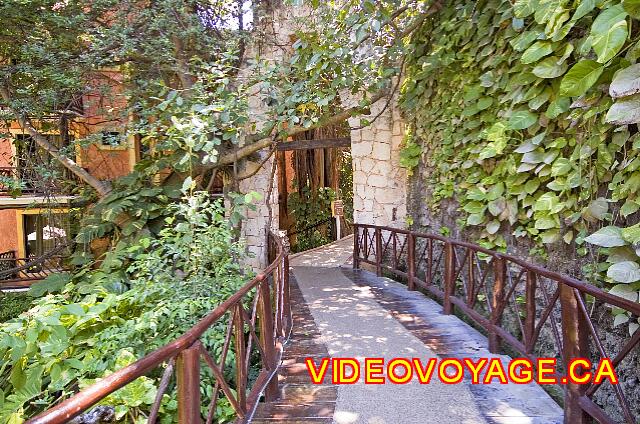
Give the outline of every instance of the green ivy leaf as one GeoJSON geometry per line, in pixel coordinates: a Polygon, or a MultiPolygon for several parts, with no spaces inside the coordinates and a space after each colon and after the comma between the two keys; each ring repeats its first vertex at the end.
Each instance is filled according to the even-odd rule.
{"type": "Polygon", "coordinates": [[[636,212],[640,209],[640,205],[639,204],[632,200],[626,200],[622,207],[621,207],[620,212],[624,218],[636,212]]]}
{"type": "Polygon", "coordinates": [[[602,247],[612,247],[623,246],[627,244],[623,238],[621,229],[617,227],[613,226],[607,226],[602,228],[596,232],[585,238],[585,241],[591,244],[596,245],[602,247]]]}
{"type": "Polygon", "coordinates": [[[613,80],[610,85],[609,90],[610,96],[615,99],[632,95],[640,92],[640,64],[634,64],[617,72],[613,80]]]}
{"type": "Polygon", "coordinates": [[[605,63],[612,59],[620,50],[624,44],[628,35],[628,29],[626,20],[627,12],[623,9],[622,5],[616,5],[608,8],[601,12],[592,24],[590,37],[592,42],[592,46],[597,55],[597,61],[600,63],[605,63]]]}
{"type": "Polygon", "coordinates": [[[564,74],[568,67],[565,62],[561,62],[559,57],[555,56],[552,56],[545,59],[533,68],[532,73],[536,76],[540,78],[549,79],[556,78],[564,74]]]}
{"type": "Polygon", "coordinates": [[[553,52],[553,48],[551,43],[547,41],[537,41],[531,46],[526,50],[525,50],[520,59],[521,63],[528,64],[533,63],[546,56],[553,52]]]}
{"type": "Polygon", "coordinates": [[[595,8],[596,4],[596,0],[582,0],[580,3],[571,19],[572,21],[576,21],[585,16],[589,13],[595,8]]]}
{"type": "Polygon", "coordinates": [[[634,302],[638,302],[638,291],[634,289],[628,285],[624,284],[618,284],[611,288],[608,293],[610,293],[623,298],[634,302]]]}
{"type": "Polygon", "coordinates": [[[500,222],[496,220],[492,220],[487,224],[486,229],[487,233],[491,234],[491,235],[495,234],[499,231],[500,227],[500,222]]]}
{"type": "Polygon", "coordinates": [[[619,283],[627,284],[635,282],[640,280],[640,266],[636,262],[628,261],[624,261],[611,265],[607,271],[607,276],[613,280],[619,283]]]}
{"type": "Polygon", "coordinates": [[[603,72],[604,68],[603,66],[592,60],[582,60],[571,68],[565,76],[564,76],[560,85],[560,95],[564,97],[577,97],[586,93],[595,83],[603,72]]]}
{"type": "Polygon", "coordinates": [[[514,15],[518,18],[524,18],[532,14],[536,11],[536,7],[538,2],[537,0],[516,0],[514,4],[513,3],[514,15]]]}
{"type": "Polygon", "coordinates": [[[609,110],[605,118],[606,122],[616,125],[626,125],[640,122],[640,94],[627,97],[619,100],[614,103],[609,110]]]}
{"type": "Polygon", "coordinates": [[[530,127],[536,123],[538,119],[537,115],[527,110],[521,110],[513,113],[510,117],[508,121],[509,128],[516,130],[520,130],[525,129],[530,127]]]}

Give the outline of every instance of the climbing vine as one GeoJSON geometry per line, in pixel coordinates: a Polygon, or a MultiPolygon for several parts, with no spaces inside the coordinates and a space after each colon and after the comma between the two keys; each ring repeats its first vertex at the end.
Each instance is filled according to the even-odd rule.
{"type": "MultiPolygon", "coordinates": [[[[411,40],[401,103],[411,123],[401,158],[403,165],[413,170],[422,160],[429,173],[426,177],[433,192],[427,203],[436,210],[443,199],[456,198],[463,215],[462,226],[479,229],[484,246],[506,249],[505,233],[531,238],[541,245],[564,243],[575,246],[579,255],[586,255],[588,243],[600,247],[608,259],[597,267],[613,292],[637,302],[640,285],[640,250],[633,249],[640,241],[637,223],[640,182],[640,140],[636,123],[640,121],[640,48],[640,1],[552,0],[493,0],[477,1],[459,0],[451,2],[429,20],[411,40]]],[[[618,324],[630,320],[626,315],[615,318],[618,324]]],[[[630,323],[630,331],[636,331],[637,323],[630,323]]]]}

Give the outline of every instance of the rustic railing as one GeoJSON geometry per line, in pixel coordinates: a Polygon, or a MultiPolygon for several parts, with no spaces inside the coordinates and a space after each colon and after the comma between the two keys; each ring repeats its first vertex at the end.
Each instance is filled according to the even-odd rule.
{"type": "Polygon", "coordinates": [[[66,191],[61,181],[69,182],[73,181],[75,185],[81,182],[78,178],[63,168],[59,170],[65,178],[58,178],[51,176],[45,177],[39,174],[37,170],[30,167],[25,168],[7,167],[0,167],[0,196],[35,195],[53,195],[60,194],[66,191]],[[18,183],[19,188],[7,183],[8,179],[18,183]]]}
{"type": "Polygon", "coordinates": [[[16,257],[15,251],[11,251],[0,254],[0,288],[13,287],[21,287],[28,286],[31,282],[42,280],[52,273],[64,271],[64,262],[67,256],[60,254],[69,248],[66,244],[55,248],[38,257],[20,258],[16,257]]]}
{"type": "Polygon", "coordinates": [[[113,373],[56,406],[29,420],[27,424],[61,424],[77,416],[110,394],[165,364],[165,366],[147,422],[156,423],[163,397],[170,384],[175,370],[178,405],[177,423],[185,424],[202,423],[200,391],[201,384],[200,367],[202,361],[213,373],[213,395],[204,421],[209,424],[214,422],[218,397],[222,393],[227,399],[237,415],[236,423],[245,423],[250,420],[263,394],[266,402],[278,398],[278,383],[277,370],[280,363],[284,344],[291,330],[292,320],[289,300],[288,243],[284,235],[278,234],[269,239],[277,245],[278,254],[274,261],[260,274],[212,311],[182,336],[130,365],[113,373]],[[227,320],[225,339],[221,351],[214,354],[207,351],[199,339],[211,327],[222,320],[227,320]],[[225,364],[230,354],[234,357],[235,375],[231,382],[225,378],[225,364]],[[261,360],[261,369],[256,378],[250,378],[251,359],[258,355],[261,360]]]}
{"type": "Polygon", "coordinates": [[[535,361],[538,356],[559,357],[558,376],[558,393],[564,398],[565,423],[580,424],[595,420],[600,423],[612,424],[621,421],[634,424],[638,422],[637,409],[633,410],[624,392],[624,377],[618,385],[592,383],[585,385],[560,382],[566,367],[573,358],[586,357],[596,364],[603,358],[611,358],[614,368],[619,372],[624,361],[629,368],[630,380],[635,381],[636,365],[629,360],[631,351],[637,351],[640,340],[640,330],[636,331],[616,352],[607,351],[613,346],[610,341],[603,341],[598,323],[614,321],[607,308],[614,307],[630,312],[634,321],[640,314],[640,304],[611,294],[577,279],[551,271],[513,256],[492,251],[471,243],[457,241],[438,235],[370,225],[355,224],[353,267],[358,270],[361,263],[372,264],[379,276],[385,271],[407,280],[408,290],[422,289],[442,301],[444,314],[452,314],[456,308],[476,323],[488,333],[489,348],[492,353],[500,352],[502,341],[521,355],[535,361]],[[599,406],[594,399],[605,386],[608,392],[613,394],[619,405],[619,416],[613,417],[599,406]],[[594,311],[604,311],[596,321],[594,311]]]}

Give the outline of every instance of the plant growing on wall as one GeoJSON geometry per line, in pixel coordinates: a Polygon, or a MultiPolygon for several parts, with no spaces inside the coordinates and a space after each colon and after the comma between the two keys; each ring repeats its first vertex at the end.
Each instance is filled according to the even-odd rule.
{"type": "Polygon", "coordinates": [[[443,199],[455,198],[464,217],[463,226],[478,229],[484,246],[506,248],[505,232],[543,244],[566,243],[575,246],[579,254],[587,254],[586,242],[607,249],[608,260],[602,267],[605,282],[615,284],[612,290],[638,301],[638,285],[634,271],[640,261],[634,250],[626,247],[639,241],[632,236],[620,237],[614,246],[603,244],[594,232],[601,226],[618,225],[618,232],[632,233],[628,226],[637,221],[640,162],[637,130],[640,69],[636,62],[640,54],[638,23],[640,12],[638,1],[500,0],[471,1],[461,0],[451,2],[425,23],[410,43],[402,103],[412,127],[402,156],[404,165],[413,169],[421,158],[431,171],[427,180],[434,193],[426,201],[436,210],[443,199]]]}

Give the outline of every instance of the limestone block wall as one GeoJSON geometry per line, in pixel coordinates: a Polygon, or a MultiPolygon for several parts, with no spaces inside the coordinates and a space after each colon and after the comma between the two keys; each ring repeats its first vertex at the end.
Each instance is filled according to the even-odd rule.
{"type": "Polygon", "coordinates": [[[248,179],[240,181],[239,188],[241,193],[246,193],[254,191],[263,195],[263,198],[255,203],[257,210],[246,210],[246,219],[243,223],[241,230],[241,236],[246,244],[250,257],[246,263],[255,270],[261,270],[267,266],[267,232],[269,217],[269,205],[271,206],[272,216],[271,226],[278,228],[278,202],[277,181],[273,181],[273,189],[271,197],[267,195],[267,191],[272,170],[273,162],[273,157],[263,165],[256,175],[248,179]]]}
{"type": "MultiPolygon", "coordinates": [[[[398,226],[404,226],[407,213],[406,206],[406,195],[407,171],[399,165],[399,154],[404,132],[404,127],[399,112],[395,106],[391,105],[370,126],[360,129],[355,129],[351,131],[353,170],[354,204],[354,222],[359,223],[398,226]]],[[[369,120],[378,115],[384,108],[387,100],[383,99],[372,106],[369,120]]],[[[357,128],[360,123],[360,118],[352,118],[348,121],[352,128],[357,128]]]]}

